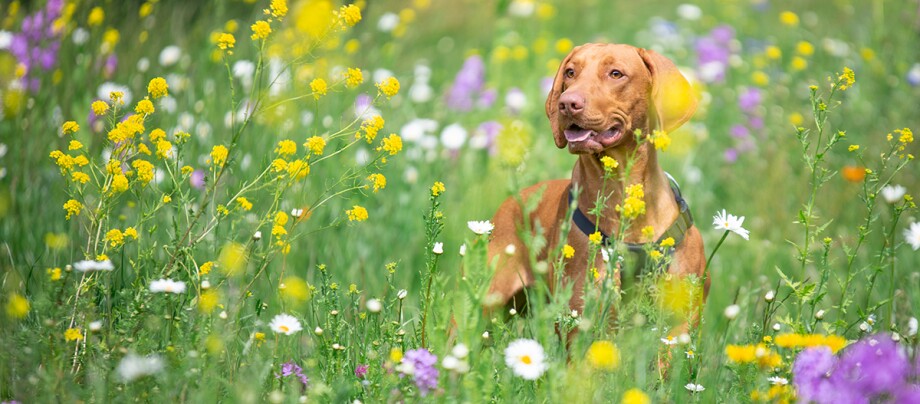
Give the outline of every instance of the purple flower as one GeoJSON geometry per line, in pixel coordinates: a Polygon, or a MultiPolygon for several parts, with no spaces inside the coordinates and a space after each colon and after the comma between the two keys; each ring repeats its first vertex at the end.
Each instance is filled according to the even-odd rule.
{"type": "Polygon", "coordinates": [[[901,388],[910,370],[910,366],[906,356],[899,350],[898,344],[885,334],[870,336],[848,347],[841,356],[833,376],[837,385],[848,385],[868,398],[883,393],[891,393],[901,388]]]}
{"type": "Polygon", "coordinates": [[[723,156],[726,162],[731,163],[735,163],[733,162],[737,161],[738,156],[738,152],[737,150],[733,148],[729,148],[724,151],[723,156]]]}
{"type": "Polygon", "coordinates": [[[488,148],[490,155],[495,155],[497,152],[497,146],[495,140],[503,128],[502,124],[496,121],[487,121],[480,124],[477,128],[475,132],[477,135],[481,134],[485,138],[484,147],[488,148]]]}
{"type": "Polygon", "coordinates": [[[354,372],[356,377],[361,378],[366,378],[366,376],[368,371],[369,365],[365,364],[361,365],[357,365],[354,372]]]}
{"type": "Polygon", "coordinates": [[[189,180],[191,186],[199,190],[204,189],[205,185],[205,179],[206,175],[204,171],[200,170],[195,170],[191,175],[189,180]]]}
{"type": "Polygon", "coordinates": [[[752,113],[758,107],[759,107],[762,101],[762,95],[760,90],[756,88],[750,87],[742,92],[739,96],[738,102],[739,106],[744,112],[748,113],[752,113]]]}
{"type": "Polygon", "coordinates": [[[296,364],[292,361],[289,361],[281,365],[281,373],[276,373],[275,375],[276,379],[280,379],[289,376],[293,375],[297,377],[301,383],[304,390],[308,385],[309,379],[303,372],[301,367],[296,364]]]}
{"type": "Polygon", "coordinates": [[[746,138],[750,135],[750,131],[744,125],[736,124],[731,127],[729,133],[730,131],[731,136],[740,139],[746,138]]]}
{"type": "Polygon", "coordinates": [[[704,36],[698,39],[695,46],[697,54],[698,69],[701,80],[708,83],[724,81],[726,72],[731,54],[731,43],[734,38],[734,29],[727,25],[721,25],[714,28],[708,36],[704,36]]]}
{"type": "Polygon", "coordinates": [[[477,55],[473,55],[467,58],[457,75],[447,95],[446,100],[448,108],[460,111],[468,111],[472,109],[475,103],[475,99],[479,96],[482,91],[485,80],[485,66],[481,57],[477,55]]]}
{"type": "Polygon", "coordinates": [[[808,348],[801,352],[796,359],[793,365],[793,382],[796,388],[799,399],[803,402],[818,401],[829,394],[833,393],[830,378],[831,371],[836,363],[836,359],[830,349],[826,347],[808,348]]]}
{"type": "Polygon", "coordinates": [[[414,381],[422,396],[424,396],[437,387],[439,371],[434,367],[437,362],[437,356],[423,348],[413,350],[407,351],[402,359],[403,373],[413,375],[414,381]]]}

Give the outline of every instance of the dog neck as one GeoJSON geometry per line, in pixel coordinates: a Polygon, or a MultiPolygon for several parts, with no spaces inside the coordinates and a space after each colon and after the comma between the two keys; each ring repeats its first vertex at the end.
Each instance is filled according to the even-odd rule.
{"type": "Polygon", "coordinates": [[[645,195],[646,212],[633,220],[625,235],[625,242],[642,243],[655,240],[664,233],[679,216],[680,211],[672,192],[669,179],[658,164],[656,149],[648,142],[642,142],[635,147],[634,162],[627,176],[625,172],[629,155],[619,147],[606,153],[617,160],[620,165],[614,170],[613,177],[604,182],[604,168],[600,160],[601,155],[580,155],[573,170],[572,179],[573,186],[577,185],[581,190],[577,200],[579,208],[593,221],[597,221],[596,215],[588,213],[595,205],[597,197],[604,191],[608,197],[598,224],[601,231],[615,238],[618,232],[620,221],[620,214],[616,209],[616,205],[622,205],[625,197],[624,182],[620,181],[626,176],[625,186],[642,183],[645,195]],[[642,238],[641,229],[651,225],[655,232],[655,237],[650,241],[642,238]]]}

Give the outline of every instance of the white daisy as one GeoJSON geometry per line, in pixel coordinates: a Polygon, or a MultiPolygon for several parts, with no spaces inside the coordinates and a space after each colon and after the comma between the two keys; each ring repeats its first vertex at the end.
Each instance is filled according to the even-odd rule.
{"type": "Polygon", "coordinates": [[[151,282],[149,286],[150,292],[155,293],[170,293],[179,294],[185,292],[186,288],[185,282],[180,281],[176,281],[168,279],[159,279],[151,282]]]}
{"type": "Polygon", "coordinates": [[[662,343],[669,346],[674,345],[676,345],[678,342],[677,338],[676,338],[672,336],[668,336],[667,338],[662,338],[660,339],[662,343]]]}
{"type": "Polygon", "coordinates": [[[785,378],[777,376],[772,376],[774,377],[769,377],[768,380],[769,381],[774,385],[788,385],[789,381],[785,378]]]}
{"type": "Polygon", "coordinates": [[[512,370],[514,374],[528,380],[536,380],[547,370],[548,366],[545,362],[545,353],[543,348],[537,341],[529,339],[519,339],[510,343],[505,350],[505,362],[512,370]]]}
{"type": "Polygon", "coordinates": [[[881,189],[881,193],[883,197],[887,203],[892,204],[899,202],[903,197],[906,193],[906,188],[900,185],[887,185],[881,189]]]}
{"type": "Polygon", "coordinates": [[[684,387],[688,390],[695,393],[701,392],[705,390],[705,387],[700,384],[691,383],[687,383],[684,387]]]}
{"type": "Polygon", "coordinates": [[[468,226],[470,230],[479,235],[486,235],[491,233],[495,226],[488,220],[482,221],[468,221],[468,226]]]}
{"type": "Polygon", "coordinates": [[[76,262],[72,265],[74,269],[80,272],[103,271],[112,271],[114,267],[110,260],[99,261],[91,260],[84,260],[76,262]]]}
{"type": "Polygon", "coordinates": [[[910,225],[909,229],[905,229],[904,234],[905,239],[911,246],[914,251],[920,249],[920,222],[915,222],[910,225]]]}
{"type": "Polygon", "coordinates": [[[287,335],[291,335],[302,330],[301,322],[296,317],[283,313],[275,316],[270,323],[269,326],[274,332],[287,335]]]}
{"type": "Polygon", "coordinates": [[[164,361],[159,355],[141,356],[134,353],[128,353],[120,362],[116,369],[117,373],[124,382],[130,382],[139,378],[157,373],[164,368],[164,361]]]}
{"type": "Polygon", "coordinates": [[[716,230],[724,230],[733,232],[747,240],[749,239],[749,231],[742,227],[745,217],[743,216],[739,217],[727,213],[725,209],[714,216],[713,225],[716,230]]]}

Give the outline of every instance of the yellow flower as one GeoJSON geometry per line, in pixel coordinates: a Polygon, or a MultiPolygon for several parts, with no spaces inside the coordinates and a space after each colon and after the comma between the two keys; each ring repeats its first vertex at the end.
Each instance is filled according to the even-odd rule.
{"type": "Polygon", "coordinates": [[[182,175],[188,175],[194,172],[194,168],[190,166],[186,165],[182,167],[180,171],[182,175]]]}
{"type": "Polygon", "coordinates": [[[305,281],[298,277],[294,276],[290,276],[285,278],[284,278],[279,289],[279,293],[284,300],[295,302],[302,302],[308,300],[310,297],[310,287],[305,281]]]}
{"type": "Polygon", "coordinates": [[[245,197],[238,197],[236,200],[240,206],[243,210],[247,211],[251,210],[252,206],[253,206],[251,202],[245,197]]]}
{"type": "Polygon", "coordinates": [[[14,318],[19,319],[24,317],[28,314],[30,307],[29,301],[24,297],[15,292],[10,295],[5,307],[5,310],[8,316],[14,318]]]}
{"type": "Polygon", "coordinates": [[[908,128],[898,129],[894,130],[894,132],[899,134],[899,141],[902,145],[906,145],[912,143],[914,139],[911,129],[908,128]]]}
{"type": "Polygon", "coordinates": [[[87,25],[91,27],[101,25],[104,19],[105,15],[104,10],[100,7],[94,7],[90,12],[87,19],[87,25]]]}
{"type": "Polygon", "coordinates": [[[108,110],[109,106],[106,102],[100,100],[96,100],[91,104],[91,108],[93,112],[96,116],[101,116],[105,114],[108,110]]]}
{"type": "Polygon", "coordinates": [[[128,180],[126,176],[122,174],[118,174],[113,176],[111,186],[111,194],[113,195],[121,193],[128,189],[128,180]]]}
{"type": "Polygon", "coordinates": [[[322,96],[326,95],[328,91],[328,87],[327,83],[324,79],[320,78],[314,78],[310,83],[310,87],[313,94],[314,99],[318,99],[322,96]]]}
{"type": "Polygon", "coordinates": [[[644,200],[644,192],[642,184],[634,184],[627,187],[626,192],[627,196],[622,205],[617,205],[616,210],[620,212],[625,217],[629,219],[634,219],[645,213],[646,206],[644,200]]]}
{"type": "Polygon", "coordinates": [[[250,38],[254,40],[262,39],[266,39],[272,31],[272,30],[268,22],[260,20],[251,25],[251,29],[253,33],[250,38]]]}
{"type": "Polygon", "coordinates": [[[613,158],[609,156],[603,156],[600,160],[604,166],[604,170],[610,172],[614,169],[617,168],[619,164],[618,161],[613,158]]]}
{"type": "Polygon", "coordinates": [[[217,38],[217,44],[218,48],[222,50],[226,50],[234,48],[236,40],[233,34],[229,33],[221,33],[217,38]]]}
{"type": "Polygon", "coordinates": [[[74,171],[71,175],[71,180],[78,183],[82,184],[86,184],[90,179],[89,175],[85,173],[74,171]]]}
{"type": "Polygon", "coordinates": [[[590,235],[589,236],[589,241],[595,245],[599,245],[602,241],[603,237],[599,231],[596,231],[590,235]]]}
{"type": "Polygon", "coordinates": [[[352,27],[358,23],[362,19],[361,10],[356,6],[352,4],[346,6],[342,6],[339,13],[344,22],[350,27],[352,27]]]}
{"type": "Polygon", "coordinates": [[[307,148],[315,155],[322,155],[326,144],[325,140],[319,136],[313,136],[308,138],[306,143],[303,145],[307,148]]]}
{"type": "Polygon", "coordinates": [[[152,130],[149,135],[149,138],[151,142],[157,142],[157,141],[165,139],[166,135],[165,131],[161,129],[157,128],[157,129],[152,130]]]}
{"type": "Polygon", "coordinates": [[[556,41],[555,46],[555,50],[560,54],[567,54],[572,48],[574,44],[571,39],[567,38],[563,38],[556,41]]]}
{"type": "Polygon", "coordinates": [[[375,173],[367,177],[367,180],[373,184],[373,192],[377,193],[377,191],[386,187],[386,179],[384,175],[380,173],[375,173]]]}
{"type": "Polygon", "coordinates": [[[394,77],[390,77],[376,84],[376,86],[380,92],[381,92],[389,98],[397,94],[400,88],[400,84],[398,80],[394,77]]]}
{"type": "Polygon", "coordinates": [[[663,257],[663,255],[660,251],[656,250],[653,250],[649,252],[650,259],[651,257],[654,262],[656,262],[660,261],[663,257]]]}
{"type": "Polygon", "coordinates": [[[170,195],[164,195],[162,199],[162,201],[165,205],[166,204],[170,203],[172,199],[170,195]]]}
{"type": "Polygon", "coordinates": [[[149,115],[154,113],[155,109],[153,104],[150,100],[145,98],[139,101],[134,111],[139,114],[149,115]]]}
{"type": "Polygon", "coordinates": [[[814,46],[810,42],[806,41],[801,41],[797,43],[796,49],[797,53],[798,53],[804,56],[811,56],[814,52],[814,46]]]}
{"type": "Polygon", "coordinates": [[[287,166],[287,171],[290,177],[296,179],[302,179],[308,175],[310,171],[310,167],[305,161],[301,160],[295,160],[290,162],[287,166]]]}
{"type": "Polygon", "coordinates": [[[282,226],[278,225],[274,225],[272,228],[272,233],[271,231],[272,236],[276,237],[276,238],[284,236],[288,234],[287,230],[282,226]]]}
{"type": "Polygon", "coordinates": [[[281,140],[278,144],[274,152],[281,156],[287,156],[292,155],[296,153],[297,149],[296,143],[290,140],[281,140]]]}
{"type": "Polygon", "coordinates": [[[54,281],[60,280],[62,276],[62,272],[61,268],[57,267],[55,268],[49,268],[47,269],[47,273],[49,277],[49,280],[54,281]]]}
{"type": "Polygon", "coordinates": [[[446,187],[445,186],[442,182],[438,181],[437,181],[432,185],[431,190],[431,196],[436,197],[440,195],[442,193],[446,191],[446,187]]]}
{"type": "Polygon", "coordinates": [[[769,76],[762,71],[756,71],[751,74],[751,79],[756,85],[761,86],[766,86],[769,82],[769,76]]]}
{"type": "Polygon", "coordinates": [[[346,81],[346,85],[351,88],[356,87],[362,83],[364,79],[363,74],[361,70],[357,68],[348,68],[346,72],[344,73],[346,81]]]}
{"type": "Polygon", "coordinates": [[[254,340],[255,340],[260,344],[264,342],[265,340],[265,333],[261,332],[255,332],[253,336],[254,340]]]}
{"type": "Polygon", "coordinates": [[[218,306],[219,302],[219,293],[215,290],[211,289],[206,291],[201,294],[199,298],[198,307],[199,311],[206,314],[211,312],[218,306]]]}
{"type": "Polygon", "coordinates": [[[621,404],[650,404],[651,402],[650,398],[645,393],[640,390],[636,388],[631,389],[626,391],[622,397],[621,404]]]}
{"type": "Polygon", "coordinates": [[[589,365],[595,369],[606,370],[612,370],[618,367],[620,360],[619,350],[614,344],[608,341],[595,341],[589,348],[586,355],[589,365]]]}
{"type": "Polygon", "coordinates": [[[789,11],[785,11],[780,14],[780,22],[785,25],[790,26],[794,26],[798,25],[799,21],[798,15],[793,12],[789,11]]]}
{"type": "Polygon", "coordinates": [[[168,85],[165,79],[161,77],[156,77],[150,81],[147,88],[148,92],[153,99],[156,99],[168,95],[168,85]]]}
{"type": "Polygon", "coordinates": [[[69,328],[65,331],[64,336],[66,341],[73,341],[83,339],[84,337],[79,328],[69,328]]]}
{"type": "Polygon", "coordinates": [[[649,136],[649,140],[654,146],[658,150],[665,151],[671,143],[671,139],[669,135],[664,131],[658,130],[654,130],[652,135],[649,136]]]}
{"type": "Polygon", "coordinates": [[[137,180],[144,186],[154,179],[154,166],[149,161],[139,159],[132,162],[132,167],[134,167],[137,172],[137,180]]]}
{"type": "Polygon", "coordinates": [[[53,159],[55,159],[55,164],[59,166],[62,170],[62,176],[65,170],[69,170],[74,167],[75,162],[73,157],[69,155],[65,154],[61,150],[56,150],[51,152],[49,156],[53,159]]]}
{"type": "Polygon", "coordinates": [[[210,163],[217,167],[222,167],[226,162],[228,155],[228,150],[225,146],[221,145],[217,145],[212,148],[212,150],[210,154],[211,158],[210,163]]]}
{"type": "Polygon", "coordinates": [[[779,47],[773,45],[769,45],[765,50],[765,54],[769,59],[776,60],[780,59],[782,55],[782,52],[779,47]]]}
{"type": "Polygon", "coordinates": [[[661,247],[665,247],[665,248],[669,247],[673,247],[675,245],[675,241],[673,237],[667,237],[667,238],[663,240],[660,244],[661,247]]]}
{"type": "Polygon", "coordinates": [[[164,140],[159,140],[156,144],[157,149],[156,154],[158,158],[165,159],[171,157],[172,153],[172,145],[170,141],[164,140]]]}
{"type": "Polygon", "coordinates": [[[124,235],[125,237],[129,237],[135,240],[137,240],[139,236],[137,230],[133,227],[129,227],[124,230],[124,235]]]}
{"type": "Polygon", "coordinates": [[[78,124],[74,121],[66,121],[62,126],[62,130],[63,134],[71,134],[77,132],[80,128],[78,124]]]}
{"type": "MultiPolygon", "coordinates": [[[[365,119],[359,128],[365,132],[365,137],[368,143],[371,143],[376,137],[380,129],[382,129],[385,123],[384,119],[378,115],[371,116],[373,117],[365,119]]],[[[360,133],[357,133],[355,138],[360,137],[360,133]]]]}
{"type": "Polygon", "coordinates": [[[808,67],[808,62],[803,58],[799,56],[795,56],[792,60],[790,64],[790,66],[793,70],[798,71],[804,70],[808,67]]]}
{"type": "Polygon", "coordinates": [[[82,143],[76,140],[71,140],[68,146],[68,150],[78,150],[82,148],[83,147],[82,143]]]}
{"type": "Polygon", "coordinates": [[[281,159],[276,159],[272,161],[271,166],[272,171],[276,173],[281,173],[286,171],[288,163],[285,160],[281,159]]]}
{"type": "Polygon", "coordinates": [[[562,251],[564,258],[569,259],[573,258],[575,253],[575,249],[570,245],[569,244],[565,244],[562,251]]]}
{"type": "Polygon", "coordinates": [[[368,219],[368,213],[365,208],[358,205],[354,205],[352,209],[346,211],[349,221],[364,221],[368,219]]]}
{"type": "Polygon", "coordinates": [[[79,215],[83,207],[81,203],[73,199],[69,199],[63,206],[63,209],[67,212],[66,219],[68,220],[75,215],[79,215]]]}
{"type": "Polygon", "coordinates": [[[846,345],[846,339],[835,335],[830,335],[826,336],[819,334],[782,334],[775,337],[774,341],[776,346],[786,348],[806,348],[822,346],[827,346],[835,353],[841,349],[846,345]]]}
{"type": "Polygon", "coordinates": [[[288,223],[289,217],[285,212],[279,211],[275,214],[275,216],[272,222],[276,225],[280,226],[284,226],[288,223]]]}
{"type": "Polygon", "coordinates": [[[387,152],[391,155],[395,155],[401,150],[403,146],[401,137],[395,134],[391,134],[386,138],[382,139],[381,146],[377,148],[378,152],[382,150],[387,152]]]}
{"type": "Polygon", "coordinates": [[[108,231],[105,236],[105,240],[109,242],[110,247],[114,248],[119,246],[124,243],[124,234],[118,229],[113,229],[108,231]]]}
{"type": "Polygon", "coordinates": [[[848,151],[852,152],[858,150],[859,150],[860,146],[858,145],[851,145],[848,147],[848,151]]]}
{"type": "Polygon", "coordinates": [[[124,93],[120,91],[113,91],[109,93],[109,95],[110,99],[113,104],[124,104],[123,97],[124,97],[124,93]]]}
{"type": "Polygon", "coordinates": [[[844,91],[850,87],[855,83],[855,75],[854,71],[847,67],[844,67],[844,72],[838,76],[838,81],[842,81],[842,84],[840,84],[839,89],[842,91],[844,91]]]}
{"type": "Polygon", "coordinates": [[[199,271],[199,275],[207,275],[213,268],[214,262],[210,261],[207,261],[200,265],[198,271],[199,271]]]}
{"type": "Polygon", "coordinates": [[[272,0],[270,4],[271,13],[273,17],[279,18],[283,18],[288,12],[288,8],[286,0],[272,0]]]}

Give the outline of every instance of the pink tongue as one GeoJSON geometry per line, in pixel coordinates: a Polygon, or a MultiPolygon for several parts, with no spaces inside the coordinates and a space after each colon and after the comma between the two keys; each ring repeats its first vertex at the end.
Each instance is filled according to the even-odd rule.
{"type": "Polygon", "coordinates": [[[583,141],[590,137],[593,131],[586,129],[580,128],[578,129],[565,129],[564,134],[568,142],[576,142],[583,141]]]}

